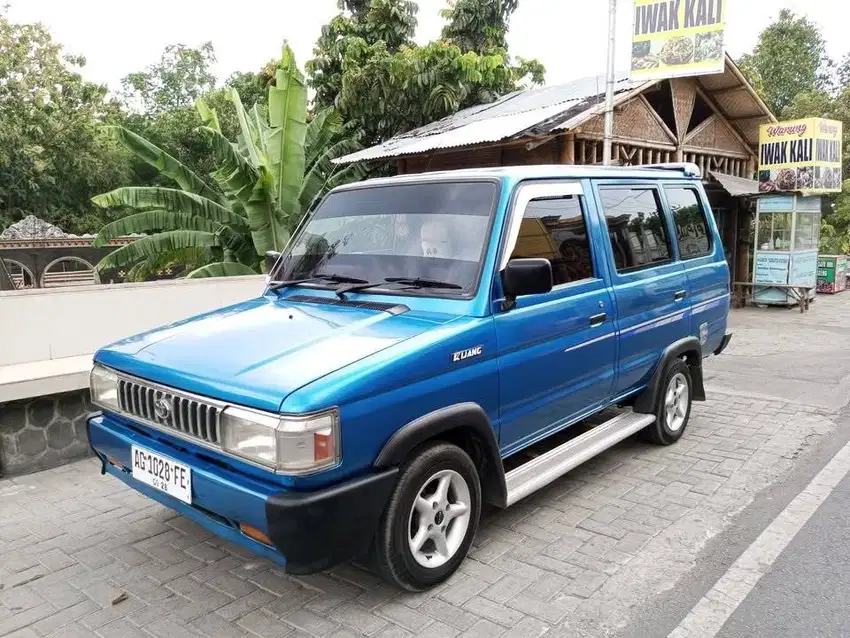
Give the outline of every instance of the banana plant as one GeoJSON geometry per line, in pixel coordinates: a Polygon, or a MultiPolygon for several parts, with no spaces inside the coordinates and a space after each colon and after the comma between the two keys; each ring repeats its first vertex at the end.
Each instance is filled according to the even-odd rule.
{"type": "Polygon", "coordinates": [[[149,141],[118,125],[105,128],[108,134],[176,184],[178,188],[127,186],[93,197],[94,204],[106,208],[120,207],[133,212],[104,226],[94,240],[94,246],[102,246],[118,236],[144,233],[143,237],[110,253],[98,265],[98,269],[129,267],[128,280],[143,279],[159,268],[181,264],[191,267],[187,278],[255,274],[262,271],[265,252],[282,250],[299,221],[332,187],[365,178],[366,168],[360,164],[338,167],[331,160],[358,149],[354,141],[340,138],[343,123],[337,111],[327,108],[308,121],[306,84],[289,46],[285,45],[269,94],[267,115],[256,105],[247,111],[235,89],[228,94],[236,112],[240,131],[235,142],[224,137],[216,112],[200,99],[195,105],[202,124],[199,129],[209,139],[216,166],[209,183],[149,141]]]}

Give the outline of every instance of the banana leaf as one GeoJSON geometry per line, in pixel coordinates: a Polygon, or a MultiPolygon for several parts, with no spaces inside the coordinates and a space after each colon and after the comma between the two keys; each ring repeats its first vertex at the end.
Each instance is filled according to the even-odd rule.
{"type": "Polygon", "coordinates": [[[229,199],[238,201],[243,205],[250,197],[251,192],[259,176],[259,172],[234,147],[221,133],[209,127],[200,127],[199,131],[210,140],[215,155],[217,168],[212,174],[213,178],[229,199]]]}
{"type": "Polygon", "coordinates": [[[256,271],[249,267],[240,263],[234,262],[218,262],[206,265],[194,270],[186,275],[186,278],[223,277],[230,276],[258,275],[256,271]]]}
{"type": "Polygon", "coordinates": [[[238,92],[235,88],[231,88],[230,94],[230,98],[235,108],[237,117],[240,127],[239,145],[240,149],[250,161],[252,165],[256,167],[261,164],[261,159],[258,147],[259,141],[259,133],[247,115],[238,92]]]}
{"type": "Polygon", "coordinates": [[[202,248],[188,248],[182,250],[164,253],[148,258],[136,263],[130,268],[125,277],[126,281],[143,281],[156,272],[163,269],[180,265],[185,266],[192,270],[209,260],[208,250],[202,248]]]}
{"type": "Polygon", "coordinates": [[[132,214],[107,224],[101,229],[93,242],[93,246],[102,247],[115,238],[128,235],[174,230],[196,230],[214,232],[219,228],[219,224],[211,220],[186,213],[175,213],[162,210],[150,210],[132,214]]]}
{"type": "Polygon", "coordinates": [[[224,224],[245,224],[246,220],[221,204],[196,194],[179,190],[160,187],[122,187],[94,197],[91,200],[97,205],[104,208],[115,207],[127,207],[140,210],[151,209],[161,209],[169,212],[190,214],[224,224]]]}
{"type": "Polygon", "coordinates": [[[302,182],[301,189],[298,196],[301,209],[305,213],[310,211],[327,192],[340,185],[361,180],[366,176],[368,171],[365,165],[357,163],[345,166],[335,165],[332,160],[343,155],[357,150],[360,146],[350,140],[343,140],[324,150],[324,151],[310,167],[302,182]]]}
{"type": "Polygon", "coordinates": [[[185,166],[181,162],[147,140],[123,127],[116,125],[109,125],[104,127],[105,133],[138,157],[155,168],[161,173],[173,180],[184,190],[215,201],[220,201],[220,196],[199,177],[185,166]]]}
{"type": "Polygon", "coordinates": [[[330,107],[319,112],[307,126],[305,137],[305,166],[312,166],[315,162],[329,147],[333,138],[342,129],[342,118],[337,110],[330,107]]]}
{"type": "Polygon", "coordinates": [[[273,199],[274,180],[270,172],[261,166],[259,178],[255,184],[250,198],[245,204],[253,242],[258,255],[262,256],[268,251],[282,251],[289,239],[291,229],[297,221],[293,222],[285,217],[277,207],[273,199]]]}
{"type": "Polygon", "coordinates": [[[198,98],[195,103],[196,108],[205,126],[206,126],[220,133],[221,129],[220,124],[216,110],[212,108],[210,108],[202,98],[198,98]]]}
{"type": "Polygon", "coordinates": [[[276,72],[276,86],[269,88],[269,121],[271,129],[266,138],[266,147],[268,155],[268,167],[274,179],[275,194],[274,198],[285,219],[298,220],[301,212],[298,197],[304,177],[306,164],[305,153],[307,102],[307,89],[305,83],[298,70],[291,49],[284,45],[281,67],[276,72]]]}
{"type": "Polygon", "coordinates": [[[138,239],[134,242],[121,247],[106,256],[98,263],[97,268],[100,271],[111,268],[125,267],[144,259],[156,258],[165,253],[170,253],[192,248],[197,249],[209,248],[218,245],[218,239],[215,233],[189,230],[173,230],[138,239]]]}

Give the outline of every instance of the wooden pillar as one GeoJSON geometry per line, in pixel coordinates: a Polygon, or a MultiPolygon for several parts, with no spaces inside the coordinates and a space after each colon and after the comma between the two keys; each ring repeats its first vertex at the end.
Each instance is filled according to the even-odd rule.
{"type": "Polygon", "coordinates": [[[737,215],[737,227],[736,231],[737,239],[737,263],[735,268],[734,281],[748,282],[749,278],[751,257],[750,252],[750,229],[752,222],[752,216],[751,207],[748,200],[743,198],[738,198],[737,215]]]}
{"type": "Polygon", "coordinates": [[[401,175],[406,173],[406,160],[404,159],[397,159],[397,174],[401,175]]]}
{"type": "Polygon", "coordinates": [[[676,149],[675,160],[678,164],[684,161],[684,153],[683,148],[680,146],[676,149]]]}
{"type": "Polygon", "coordinates": [[[755,158],[751,156],[747,162],[746,169],[747,173],[746,176],[748,179],[752,179],[756,170],[755,166],[756,166],[755,158]]]}
{"type": "Polygon", "coordinates": [[[574,165],[576,162],[576,141],[574,133],[570,133],[560,137],[562,146],[561,151],[561,164],[574,165]]]}

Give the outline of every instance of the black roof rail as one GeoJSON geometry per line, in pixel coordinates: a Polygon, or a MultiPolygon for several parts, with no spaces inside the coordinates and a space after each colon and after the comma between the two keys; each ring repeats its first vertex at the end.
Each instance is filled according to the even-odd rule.
{"type": "Polygon", "coordinates": [[[680,172],[687,176],[701,178],[702,176],[700,168],[696,164],[688,162],[681,162],[677,163],[666,163],[643,165],[641,168],[664,170],[680,172]]]}

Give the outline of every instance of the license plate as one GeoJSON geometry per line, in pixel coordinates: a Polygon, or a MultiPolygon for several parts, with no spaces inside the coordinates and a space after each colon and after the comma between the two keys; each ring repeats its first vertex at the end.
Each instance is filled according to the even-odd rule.
{"type": "Polygon", "coordinates": [[[191,469],[185,465],[144,448],[132,446],[132,474],[134,478],[146,484],[170,495],[186,503],[191,505],[191,469]]]}

